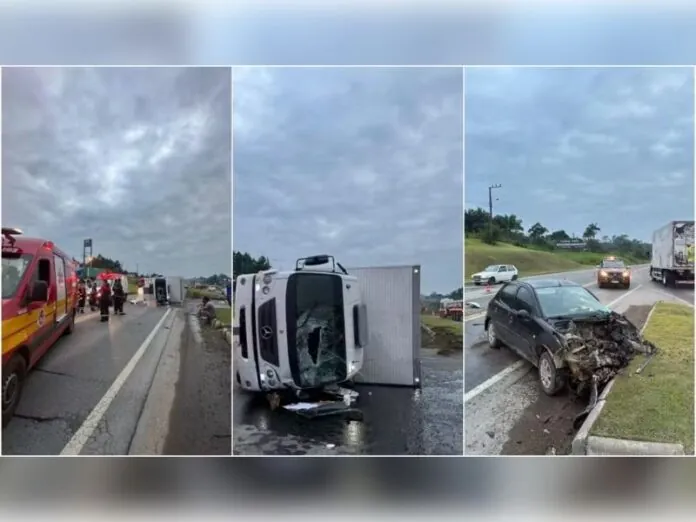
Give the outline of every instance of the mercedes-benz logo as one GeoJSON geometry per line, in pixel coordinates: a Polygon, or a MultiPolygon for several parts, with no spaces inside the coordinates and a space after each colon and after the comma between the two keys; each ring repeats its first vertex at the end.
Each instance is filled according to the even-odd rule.
{"type": "Polygon", "coordinates": [[[270,339],[273,335],[273,329],[269,326],[263,326],[260,331],[262,339],[267,340],[265,339],[270,339]]]}

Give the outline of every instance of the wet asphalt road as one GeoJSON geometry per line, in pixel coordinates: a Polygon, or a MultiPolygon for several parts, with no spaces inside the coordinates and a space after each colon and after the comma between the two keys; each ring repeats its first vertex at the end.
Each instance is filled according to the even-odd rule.
{"type": "Polygon", "coordinates": [[[461,455],[463,448],[463,417],[462,356],[440,357],[430,350],[423,350],[422,359],[423,388],[419,390],[394,387],[360,385],[355,388],[361,394],[356,405],[363,413],[363,421],[347,420],[337,416],[309,420],[284,410],[271,411],[265,398],[251,396],[236,387],[234,393],[234,454],[272,454],[292,455],[315,454],[425,455],[461,455]]]}
{"type": "Polygon", "coordinates": [[[104,413],[80,450],[80,454],[113,455],[144,454],[176,454],[227,455],[231,454],[230,433],[231,419],[229,345],[223,351],[218,344],[212,349],[196,341],[187,327],[188,317],[184,309],[158,307],[150,304],[125,306],[126,316],[112,316],[108,324],[101,323],[97,314],[79,317],[74,333],[59,340],[47,353],[30,374],[16,415],[2,434],[2,449],[4,455],[59,455],[77,432],[85,427],[85,421],[95,409],[104,413]],[[110,403],[103,398],[148,338],[147,348],[110,403]]]}
{"type": "MultiPolygon", "coordinates": [[[[164,450],[166,455],[231,455],[231,347],[220,331],[209,327],[200,327],[195,316],[198,302],[190,302],[187,306],[187,323],[182,336],[181,363],[176,388],[176,395],[172,411],[170,428],[164,450]]],[[[215,306],[224,307],[219,302],[215,306]]]]}
{"type": "MultiPolygon", "coordinates": [[[[483,318],[478,318],[467,322],[465,337],[466,345],[465,375],[466,443],[465,453],[470,454],[501,454],[508,443],[508,435],[528,408],[537,408],[533,411],[543,420],[550,412],[538,406],[540,394],[536,371],[527,363],[522,361],[508,349],[492,350],[488,347],[483,329],[483,318]]],[[[634,269],[631,289],[598,289],[593,281],[594,271],[568,274],[568,278],[585,285],[604,303],[620,313],[625,313],[628,308],[650,305],[660,300],[689,303],[693,306],[694,293],[693,286],[670,289],[649,280],[647,267],[634,269]]],[[[565,397],[556,397],[551,400],[568,402],[565,397]]],[[[546,425],[538,427],[552,430],[553,426],[546,425]]],[[[480,299],[484,307],[488,299],[480,299]]]]}
{"type": "MultiPolygon", "coordinates": [[[[119,317],[112,316],[108,324],[100,323],[98,313],[78,318],[74,333],[61,339],[51,348],[30,373],[16,414],[2,434],[3,454],[56,455],[61,451],[104,395],[164,314],[164,308],[130,305],[125,308],[127,315],[119,317]]],[[[115,409],[123,408],[124,417],[109,427],[113,434],[112,440],[102,442],[102,446],[118,453],[126,452],[137,420],[137,414],[145,400],[154,368],[147,368],[151,376],[142,382],[132,382],[123,389],[123,402],[113,402],[115,409]]]]}

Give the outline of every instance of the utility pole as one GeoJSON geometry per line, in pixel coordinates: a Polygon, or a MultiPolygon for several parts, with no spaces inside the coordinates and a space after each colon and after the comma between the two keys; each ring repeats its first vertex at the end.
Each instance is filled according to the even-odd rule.
{"type": "Polygon", "coordinates": [[[492,237],[493,219],[493,205],[492,190],[500,188],[503,186],[500,184],[489,185],[488,191],[489,193],[489,236],[492,237]]]}

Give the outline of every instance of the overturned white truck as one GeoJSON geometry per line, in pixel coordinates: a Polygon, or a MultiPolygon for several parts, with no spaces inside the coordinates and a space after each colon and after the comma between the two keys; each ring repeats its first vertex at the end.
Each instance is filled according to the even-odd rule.
{"type": "Polygon", "coordinates": [[[272,270],[238,276],[235,283],[233,336],[234,370],[236,382],[242,389],[253,392],[291,392],[314,391],[350,381],[358,383],[420,387],[420,267],[414,266],[345,269],[329,254],[297,259],[295,270],[283,272],[272,270]]]}

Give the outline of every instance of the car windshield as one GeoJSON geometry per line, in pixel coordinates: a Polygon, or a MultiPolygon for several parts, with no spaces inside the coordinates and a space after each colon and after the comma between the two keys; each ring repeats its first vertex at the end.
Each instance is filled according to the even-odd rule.
{"type": "Polygon", "coordinates": [[[605,260],[602,264],[602,268],[618,269],[625,268],[625,264],[621,261],[617,260],[605,260]]]}
{"type": "Polygon", "coordinates": [[[590,315],[599,312],[609,312],[609,309],[600,302],[588,291],[584,288],[579,286],[553,286],[555,287],[537,288],[536,292],[542,309],[543,315],[547,317],[574,316],[590,315]]]}
{"type": "Polygon", "coordinates": [[[2,258],[2,297],[5,299],[13,297],[17,291],[19,284],[22,279],[27,268],[31,262],[33,256],[28,254],[9,254],[3,253],[2,258]]]}
{"type": "Polygon", "coordinates": [[[500,265],[489,265],[482,271],[485,272],[497,272],[500,265]]]}
{"type": "Polygon", "coordinates": [[[289,276],[286,298],[288,356],[294,381],[300,388],[317,388],[325,385],[344,381],[347,375],[345,326],[342,278],[334,274],[298,273],[289,276]]]}

